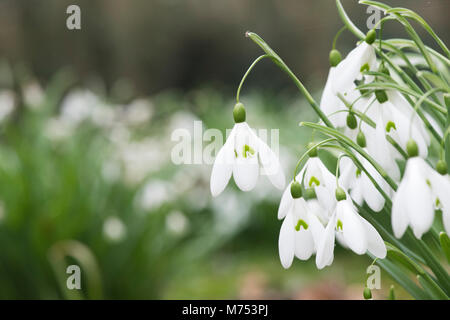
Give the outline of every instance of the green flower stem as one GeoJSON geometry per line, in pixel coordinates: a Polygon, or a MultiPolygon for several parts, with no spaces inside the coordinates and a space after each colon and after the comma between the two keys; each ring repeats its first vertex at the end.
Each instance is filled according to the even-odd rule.
{"type": "Polygon", "coordinates": [[[253,63],[250,66],[242,78],[237,90],[236,98],[236,102],[239,102],[239,100],[241,88],[246,79],[248,75],[257,63],[263,59],[269,57],[269,55],[265,54],[266,55],[262,55],[255,59],[253,63]]]}
{"type": "Polygon", "coordinates": [[[335,49],[336,43],[342,32],[347,29],[347,26],[343,26],[336,34],[333,40],[332,47],[332,49],[335,49]]]}
{"type": "MultiPolygon", "coordinates": [[[[336,4],[340,15],[345,25],[347,25],[348,29],[353,33],[360,39],[364,39],[365,35],[358,29],[348,17],[345,11],[340,2],[340,0],[336,0],[336,4]]],[[[391,65],[399,76],[406,80],[412,87],[417,87],[413,80],[409,78],[409,76],[395,65],[382,51],[377,48],[375,48],[378,54],[391,65]]],[[[433,128],[428,120],[420,110],[418,114],[426,126],[439,142],[441,138],[434,128],[433,128]]],[[[400,45],[407,45],[411,47],[416,47],[413,41],[404,39],[392,39],[384,42],[400,45]]],[[[450,65],[450,60],[444,57],[432,49],[426,48],[427,51],[441,59],[446,64],[450,65]]],[[[371,1],[361,1],[361,3],[372,5],[375,4],[378,4],[380,8],[382,4],[371,1]]],[[[385,6],[384,10],[388,10],[391,7],[385,6]]]]}
{"type": "Polygon", "coordinates": [[[400,153],[405,160],[409,157],[408,156],[407,154],[402,148],[390,135],[386,134],[385,136],[387,141],[400,153]]]}
{"type": "MultiPolygon", "coordinates": [[[[419,287],[407,276],[403,270],[392,262],[386,259],[377,259],[377,264],[382,268],[401,286],[415,299],[420,300],[427,300],[431,297],[419,287]]],[[[369,254],[372,258],[375,256],[369,254]]]]}
{"type": "Polygon", "coordinates": [[[331,128],[335,128],[332,123],[319,107],[311,95],[301,82],[284,62],[261,37],[256,34],[252,32],[246,32],[246,37],[248,37],[258,45],[272,60],[279,67],[288,74],[288,75],[294,82],[303,95],[304,95],[308,102],[317,114],[326,125],[331,128]]]}
{"type": "Polygon", "coordinates": [[[296,165],[294,172],[294,176],[293,180],[296,181],[297,172],[300,165],[309,153],[320,146],[333,141],[337,141],[336,140],[335,138],[330,138],[317,143],[311,147],[301,156],[296,165]]]}
{"type": "Polygon", "coordinates": [[[339,14],[342,20],[347,27],[349,31],[350,31],[354,34],[360,39],[364,39],[365,38],[365,34],[357,28],[349,18],[346,13],[340,1],[341,0],[336,0],[336,4],[338,11],[339,14]]]}
{"type": "Polygon", "coordinates": [[[308,122],[301,122],[299,126],[304,126],[316,129],[330,136],[332,136],[342,142],[349,147],[353,149],[357,152],[369,162],[378,172],[391,187],[395,190],[397,190],[397,184],[377,162],[365,151],[360,146],[355,143],[349,138],[340,132],[335,129],[326,127],[319,124],[308,122]]]}
{"type": "Polygon", "coordinates": [[[426,244],[421,240],[415,242],[417,245],[417,247],[429,268],[431,269],[436,277],[440,282],[439,282],[445,291],[447,295],[450,295],[450,277],[446,270],[443,267],[440,262],[426,244]]]}

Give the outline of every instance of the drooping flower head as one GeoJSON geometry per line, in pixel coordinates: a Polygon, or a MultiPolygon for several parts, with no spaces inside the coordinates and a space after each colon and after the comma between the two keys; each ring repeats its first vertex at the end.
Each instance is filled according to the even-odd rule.
{"type": "Polygon", "coordinates": [[[233,113],[235,121],[236,122],[223,147],[219,151],[215,160],[211,174],[210,187],[212,195],[217,196],[223,191],[232,175],[233,175],[236,185],[243,191],[249,191],[254,188],[261,173],[267,175],[272,184],[279,189],[284,188],[285,182],[285,177],[278,158],[265,142],[260,139],[252,130],[245,121],[245,110],[243,104],[239,103],[235,106],[233,113]]]}

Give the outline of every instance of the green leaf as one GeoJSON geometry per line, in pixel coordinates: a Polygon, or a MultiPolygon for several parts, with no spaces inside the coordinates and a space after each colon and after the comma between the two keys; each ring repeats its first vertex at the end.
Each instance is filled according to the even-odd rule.
{"type": "Polygon", "coordinates": [[[439,236],[439,238],[441,246],[442,249],[448,262],[450,263],[450,239],[446,233],[445,232],[441,232],[439,236]]]}
{"type": "Polygon", "coordinates": [[[430,284],[430,283],[427,279],[420,275],[417,275],[417,278],[420,284],[425,291],[429,293],[431,297],[435,300],[448,300],[448,298],[443,291],[430,284]]]}

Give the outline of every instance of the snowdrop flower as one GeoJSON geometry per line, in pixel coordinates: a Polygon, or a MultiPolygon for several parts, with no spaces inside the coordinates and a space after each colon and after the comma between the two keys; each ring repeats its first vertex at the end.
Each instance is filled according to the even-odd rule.
{"type": "Polygon", "coordinates": [[[440,175],[427,164],[424,159],[418,156],[417,144],[412,140],[409,141],[407,150],[410,157],[407,161],[404,176],[393,198],[392,219],[392,224],[394,235],[398,238],[402,237],[408,226],[412,226],[411,227],[415,236],[420,239],[424,233],[430,229],[433,222],[434,216],[435,203],[442,207],[444,224],[446,231],[450,231],[450,183],[448,175],[440,175]]]}
{"type": "Polygon", "coordinates": [[[279,239],[279,255],[282,266],[287,269],[291,266],[294,256],[301,260],[306,260],[310,258],[312,254],[316,252],[316,248],[322,236],[324,228],[317,217],[309,208],[305,200],[301,197],[302,193],[301,185],[295,180],[290,186],[291,201],[280,230],[279,239]]]}
{"type": "Polygon", "coordinates": [[[427,149],[430,143],[430,138],[424,124],[406,100],[398,92],[390,91],[376,92],[377,98],[370,107],[367,112],[367,116],[374,120],[378,126],[374,129],[363,123],[362,128],[371,134],[372,139],[368,140],[367,147],[369,152],[379,164],[385,168],[387,172],[397,180],[400,178],[400,172],[394,159],[401,159],[402,157],[398,152],[386,139],[386,134],[389,134],[404,150],[410,137],[417,142],[420,156],[424,158],[427,156],[427,149]]]}
{"type": "MultiPolygon", "coordinates": [[[[356,88],[357,82],[366,81],[370,81],[371,76],[364,80],[363,72],[367,70],[375,70],[377,64],[375,52],[374,48],[366,42],[363,42],[349,53],[345,59],[339,62],[340,59],[332,59],[333,50],[330,56],[331,67],[329,71],[328,78],[321,97],[320,107],[326,115],[330,115],[330,121],[337,127],[344,127],[346,124],[346,112],[336,112],[348,109],[337,95],[342,95],[347,101],[352,102],[359,98],[361,94],[356,88]]],[[[360,99],[352,106],[356,109],[362,111],[362,107],[366,104],[366,99],[360,99]]]]}
{"type": "Polygon", "coordinates": [[[316,261],[317,268],[321,269],[332,264],[334,257],[334,246],[336,237],[339,237],[343,244],[357,254],[362,255],[368,251],[377,258],[385,258],[387,252],[386,247],[381,237],[373,226],[358,214],[351,200],[347,196],[345,191],[341,188],[336,188],[336,198],[337,202],[335,210],[327,225],[317,248],[316,261]]]}
{"type": "Polygon", "coordinates": [[[217,155],[212,170],[210,182],[210,188],[213,196],[219,195],[225,188],[232,174],[238,187],[243,191],[250,191],[255,187],[260,173],[260,165],[264,170],[264,172],[275,187],[282,189],[285,184],[285,177],[280,164],[279,160],[274,152],[269,148],[267,144],[257,137],[245,121],[245,110],[243,104],[237,103],[233,111],[233,115],[235,120],[235,124],[226,142],[217,155]]]}
{"type": "MultiPolygon", "coordinates": [[[[351,197],[357,204],[362,205],[365,201],[370,208],[370,209],[376,212],[382,211],[385,203],[385,199],[382,195],[376,188],[365,172],[359,170],[350,158],[346,157],[340,160],[340,170],[341,174],[339,178],[339,182],[345,189],[350,190],[351,197]]],[[[392,193],[392,189],[378,172],[365,158],[359,159],[364,167],[375,180],[377,183],[383,190],[388,195],[392,193]]]]}

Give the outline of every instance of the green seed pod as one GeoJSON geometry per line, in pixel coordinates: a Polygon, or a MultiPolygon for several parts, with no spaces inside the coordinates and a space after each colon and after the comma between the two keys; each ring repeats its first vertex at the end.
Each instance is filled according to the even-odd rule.
{"type": "Polygon", "coordinates": [[[302,195],[302,189],[300,183],[298,181],[294,181],[291,185],[291,194],[294,199],[300,198],[302,195]]]}
{"type": "Polygon", "coordinates": [[[411,139],[407,142],[406,149],[407,153],[409,157],[413,157],[418,156],[418,147],[416,142],[412,139],[411,139]]]}
{"type": "Polygon", "coordinates": [[[235,106],[233,110],[233,115],[235,123],[238,123],[245,122],[246,118],[246,113],[244,105],[242,103],[238,102],[235,106]]]}
{"type": "Polygon", "coordinates": [[[345,192],[342,188],[338,187],[337,187],[335,192],[335,196],[337,201],[346,200],[347,197],[345,192]]]}
{"type": "Polygon", "coordinates": [[[360,130],[357,136],[357,144],[361,147],[363,148],[366,147],[366,139],[364,133],[361,131],[360,130]]]}
{"type": "Polygon", "coordinates": [[[342,57],[339,51],[335,49],[334,49],[330,51],[329,58],[330,65],[333,67],[335,67],[341,62],[342,58],[342,57]]]}
{"type": "Polygon", "coordinates": [[[388,99],[386,92],[383,90],[375,90],[375,94],[376,98],[377,99],[379,103],[383,103],[387,101],[388,99]]]}
{"type": "Polygon", "coordinates": [[[437,163],[436,168],[437,172],[441,174],[442,175],[448,174],[447,173],[447,163],[443,160],[439,160],[437,163]]]}
{"type": "Polygon", "coordinates": [[[371,290],[367,287],[365,287],[363,293],[364,300],[365,299],[367,300],[372,299],[372,295],[371,290]]]}
{"type": "Polygon", "coordinates": [[[349,113],[346,119],[347,126],[351,129],[355,129],[357,126],[357,120],[353,112],[349,112],[349,113]]]}
{"type": "MultiPolygon", "coordinates": [[[[316,148],[312,149],[312,150],[308,152],[308,156],[311,157],[316,157],[318,156],[317,149],[318,148],[316,148]]],[[[311,148],[315,145],[313,142],[309,142],[311,143],[308,143],[307,148],[309,150],[311,148]]]]}
{"type": "Polygon", "coordinates": [[[375,40],[377,35],[375,29],[371,29],[366,35],[365,41],[367,42],[365,43],[372,44],[375,40]]]}

